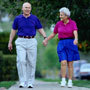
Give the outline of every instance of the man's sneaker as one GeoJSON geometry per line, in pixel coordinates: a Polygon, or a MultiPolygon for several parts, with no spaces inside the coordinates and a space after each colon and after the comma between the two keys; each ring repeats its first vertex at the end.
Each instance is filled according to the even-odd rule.
{"type": "Polygon", "coordinates": [[[28,88],[33,88],[33,85],[32,84],[28,84],[28,88]]]}
{"type": "Polygon", "coordinates": [[[19,84],[19,88],[24,88],[25,87],[25,83],[23,82],[19,84]]]}
{"type": "Polygon", "coordinates": [[[68,81],[68,88],[72,88],[73,86],[73,85],[72,81],[68,81]]]}
{"type": "Polygon", "coordinates": [[[66,81],[61,81],[61,87],[65,87],[66,85],[66,81]]]}
{"type": "Polygon", "coordinates": [[[24,88],[24,86],[20,85],[19,84],[19,88],[24,88]]]}

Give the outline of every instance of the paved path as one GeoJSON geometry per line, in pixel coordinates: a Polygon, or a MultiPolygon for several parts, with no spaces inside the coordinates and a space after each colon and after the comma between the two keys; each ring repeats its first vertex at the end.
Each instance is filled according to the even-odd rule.
{"type": "Polygon", "coordinates": [[[56,82],[47,82],[39,81],[35,81],[34,88],[18,88],[18,83],[14,85],[10,88],[7,90],[31,90],[29,89],[34,90],[90,90],[90,88],[79,87],[75,87],[75,85],[73,88],[61,87],[59,86],[61,85],[56,82]]]}

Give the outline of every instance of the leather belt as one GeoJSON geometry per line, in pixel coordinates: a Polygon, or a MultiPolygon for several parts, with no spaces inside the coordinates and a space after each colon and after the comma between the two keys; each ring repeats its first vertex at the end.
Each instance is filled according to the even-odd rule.
{"type": "Polygon", "coordinates": [[[19,36],[17,37],[23,38],[27,38],[28,39],[36,37],[34,36],[19,36]]]}

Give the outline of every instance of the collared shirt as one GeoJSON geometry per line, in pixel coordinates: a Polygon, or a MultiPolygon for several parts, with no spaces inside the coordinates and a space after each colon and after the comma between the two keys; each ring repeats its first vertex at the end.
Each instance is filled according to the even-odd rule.
{"type": "Polygon", "coordinates": [[[54,33],[57,34],[58,32],[58,36],[59,40],[61,38],[73,38],[74,36],[73,32],[74,30],[78,30],[77,26],[76,25],[75,21],[74,21],[69,18],[69,22],[66,24],[65,25],[63,21],[58,21],[56,25],[55,24],[54,33]]]}
{"type": "Polygon", "coordinates": [[[35,36],[36,34],[36,29],[38,29],[42,28],[42,26],[39,19],[34,15],[31,14],[30,16],[26,18],[26,16],[25,18],[22,14],[17,16],[16,17],[14,20],[12,27],[14,30],[18,30],[17,35],[20,36],[35,36]]]}

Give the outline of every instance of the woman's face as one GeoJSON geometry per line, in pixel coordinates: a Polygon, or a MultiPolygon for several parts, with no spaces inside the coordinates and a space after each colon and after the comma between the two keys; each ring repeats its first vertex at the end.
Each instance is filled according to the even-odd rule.
{"type": "Polygon", "coordinates": [[[68,17],[62,12],[60,12],[60,17],[61,21],[65,21],[68,17]]]}

